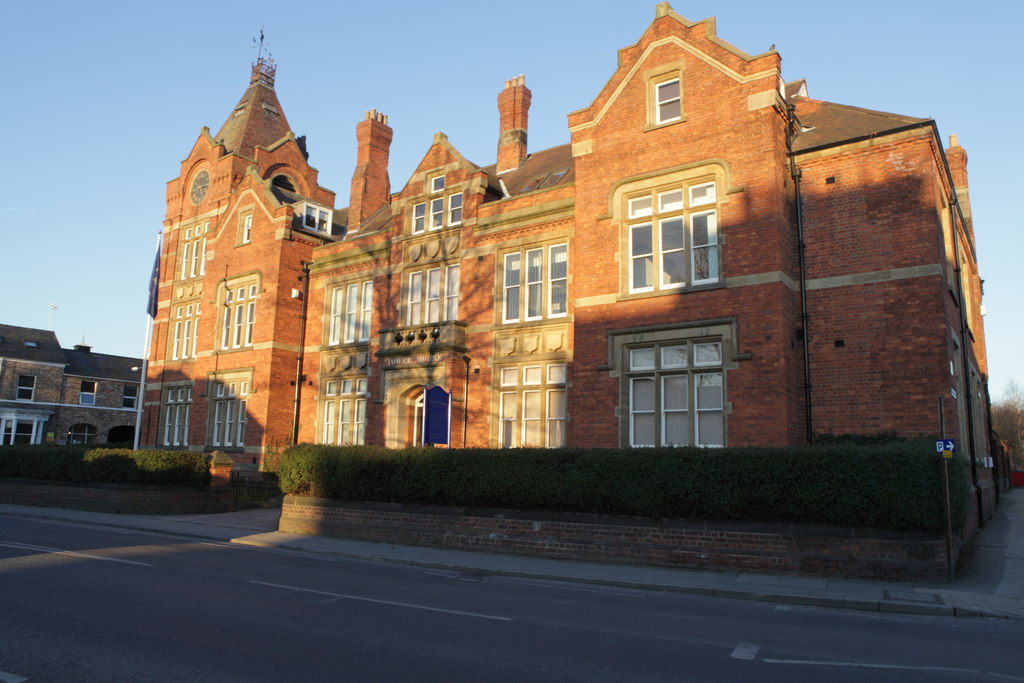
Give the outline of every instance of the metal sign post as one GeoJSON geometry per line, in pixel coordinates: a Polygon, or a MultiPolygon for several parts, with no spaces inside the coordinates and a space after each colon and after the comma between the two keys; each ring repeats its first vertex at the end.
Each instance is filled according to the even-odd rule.
{"type": "Polygon", "coordinates": [[[940,431],[941,438],[936,441],[936,451],[942,455],[943,468],[944,498],[945,527],[947,558],[947,581],[952,582],[954,577],[953,545],[952,536],[951,510],[949,476],[949,463],[953,456],[956,446],[955,440],[945,438],[944,429],[944,405],[943,397],[939,396],[938,400],[940,431]]]}

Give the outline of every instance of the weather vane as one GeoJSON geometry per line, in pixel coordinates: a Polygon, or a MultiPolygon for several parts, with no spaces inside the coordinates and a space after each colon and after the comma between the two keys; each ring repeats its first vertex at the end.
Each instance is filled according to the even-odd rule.
{"type": "MultiPolygon", "coordinates": [[[[253,41],[253,46],[258,48],[258,57],[257,61],[262,60],[262,54],[264,46],[265,39],[264,32],[264,28],[265,27],[261,26],[258,40],[254,36],[253,41]]],[[[269,48],[268,50],[268,58],[270,57],[269,48]]]]}

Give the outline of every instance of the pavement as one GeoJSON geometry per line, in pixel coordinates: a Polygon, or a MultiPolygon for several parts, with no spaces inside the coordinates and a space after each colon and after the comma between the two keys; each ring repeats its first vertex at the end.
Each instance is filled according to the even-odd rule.
{"type": "Polygon", "coordinates": [[[1001,495],[998,511],[971,540],[953,582],[894,583],[773,574],[695,570],[581,562],[512,555],[370,542],[277,532],[280,509],[254,509],[214,514],[156,516],[111,514],[65,509],[0,504],[0,515],[37,518],[154,532],[174,536],[422,567],[439,568],[477,576],[496,575],[646,589],[794,605],[804,605],[878,612],[961,617],[986,617],[1024,620],[1024,488],[1015,488],[1001,495]]]}

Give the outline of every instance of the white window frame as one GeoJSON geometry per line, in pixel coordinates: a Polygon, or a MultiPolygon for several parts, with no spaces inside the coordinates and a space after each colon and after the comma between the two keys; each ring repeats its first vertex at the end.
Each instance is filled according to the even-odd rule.
{"type": "Polygon", "coordinates": [[[15,400],[22,401],[34,401],[36,385],[36,377],[33,375],[19,374],[17,382],[15,400]],[[29,384],[23,384],[24,379],[31,380],[29,384]]]}
{"type": "Polygon", "coordinates": [[[426,202],[420,202],[412,206],[412,234],[420,234],[426,231],[426,202]]]}
{"type": "Polygon", "coordinates": [[[192,389],[184,387],[168,388],[165,398],[163,446],[188,446],[188,437],[192,395],[192,389]]]}
{"type": "Polygon", "coordinates": [[[138,394],[139,386],[132,384],[127,384],[123,386],[122,397],[122,408],[133,409],[137,408],[138,394]]]}
{"type": "Polygon", "coordinates": [[[300,208],[301,223],[304,229],[325,234],[330,234],[333,215],[333,211],[326,207],[310,202],[304,202],[300,208]]]}
{"type": "Polygon", "coordinates": [[[257,284],[243,283],[236,283],[225,288],[223,298],[224,311],[221,321],[220,349],[227,350],[251,347],[253,344],[256,307],[259,288],[257,284]]]}
{"type": "Polygon", "coordinates": [[[329,380],[324,382],[325,392],[332,399],[324,401],[321,419],[320,443],[332,445],[364,445],[366,438],[366,414],[368,381],[365,376],[341,379],[339,392],[339,380],[329,380]]]}
{"type": "Polygon", "coordinates": [[[185,229],[183,242],[181,248],[181,255],[179,279],[183,280],[201,276],[205,274],[207,232],[209,231],[209,222],[185,229]]]}
{"type": "Polygon", "coordinates": [[[327,342],[332,345],[343,343],[369,342],[370,335],[372,311],[373,280],[358,281],[336,286],[331,292],[331,307],[329,315],[330,323],[327,342]]]}
{"type": "Polygon", "coordinates": [[[216,380],[215,398],[213,404],[211,445],[219,447],[232,447],[241,448],[245,446],[245,432],[247,424],[247,397],[249,393],[249,381],[245,379],[229,378],[216,380]]]}
{"type": "Polygon", "coordinates": [[[98,392],[98,383],[93,380],[81,380],[79,396],[79,405],[96,405],[96,401],[98,392]],[[91,385],[91,391],[86,389],[86,385],[91,385]]]}
{"type": "Polygon", "coordinates": [[[675,77],[662,80],[653,83],[654,92],[655,122],[658,125],[674,122],[682,119],[682,89],[681,78],[677,76],[675,77]],[[678,113],[667,116],[663,116],[663,111],[674,103],[678,103],[678,113]],[[676,92],[674,95],[670,93],[664,93],[662,89],[673,84],[676,84],[676,92]]]}
{"type": "Polygon", "coordinates": [[[463,208],[463,193],[455,193],[448,196],[447,200],[448,204],[447,226],[456,226],[462,224],[463,208]]]}
{"type": "Polygon", "coordinates": [[[691,185],[679,184],[673,187],[655,189],[626,199],[626,238],[629,261],[626,274],[628,293],[633,294],[679,290],[684,288],[721,282],[721,256],[718,220],[717,191],[715,182],[702,181],[691,185]],[[697,242],[702,232],[704,241],[697,242]],[[700,270],[703,277],[696,276],[700,270]]]}
{"type": "Polygon", "coordinates": [[[502,284],[501,317],[503,323],[527,322],[568,316],[568,243],[560,242],[551,245],[531,247],[506,253],[502,260],[501,280],[502,284]],[[561,293],[561,299],[556,301],[556,291],[561,293]]]}
{"type": "Polygon", "coordinates": [[[243,222],[241,236],[241,244],[248,244],[251,242],[251,238],[253,219],[253,214],[249,213],[243,217],[243,222]]]}
{"type": "Polygon", "coordinates": [[[721,340],[696,339],[692,340],[671,340],[629,348],[625,357],[628,416],[628,445],[632,447],[677,446],[721,447],[726,445],[724,348],[721,340]],[[701,426],[705,419],[717,420],[721,442],[706,443],[701,426]],[[670,436],[671,424],[680,418],[685,421],[686,437],[684,441],[675,441],[670,436]],[[640,440],[637,427],[638,420],[654,420],[649,428],[654,444],[640,440]],[[643,386],[652,392],[650,406],[638,405],[639,386],[643,386]],[[701,392],[708,387],[719,387],[718,400],[710,405],[706,401],[714,395],[701,392]],[[678,387],[682,383],[682,393],[672,393],[670,386],[678,387]],[[685,349],[683,355],[679,354],[678,349],[685,349]],[[677,397],[674,403],[670,400],[670,396],[677,397]]]}
{"type": "Polygon", "coordinates": [[[522,365],[499,366],[497,373],[499,388],[497,392],[497,405],[498,419],[496,441],[499,448],[534,447],[555,448],[565,446],[566,400],[566,364],[562,362],[522,365]]]}
{"type": "Polygon", "coordinates": [[[458,303],[460,288],[460,264],[453,263],[446,265],[438,265],[427,269],[410,272],[408,276],[406,295],[406,324],[412,326],[438,323],[456,319],[445,316],[458,315],[458,303]]]}

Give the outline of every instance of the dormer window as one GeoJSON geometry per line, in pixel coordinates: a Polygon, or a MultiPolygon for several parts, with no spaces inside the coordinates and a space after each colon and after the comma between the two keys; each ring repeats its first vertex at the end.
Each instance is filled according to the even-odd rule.
{"type": "Polygon", "coordinates": [[[302,205],[301,213],[302,217],[302,225],[306,229],[329,234],[331,231],[332,211],[326,208],[307,202],[302,205]]]}

